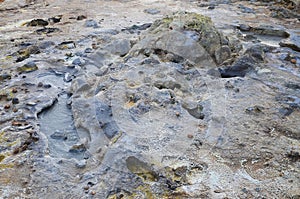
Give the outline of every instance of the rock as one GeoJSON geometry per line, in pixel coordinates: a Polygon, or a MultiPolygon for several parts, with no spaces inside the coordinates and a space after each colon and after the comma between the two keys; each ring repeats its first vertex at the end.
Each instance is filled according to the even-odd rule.
{"type": "Polygon", "coordinates": [[[198,105],[197,103],[195,107],[190,107],[192,106],[185,103],[182,106],[183,108],[187,110],[189,114],[197,119],[202,119],[200,120],[204,119],[205,115],[201,112],[203,111],[203,106],[199,104],[198,105]]]}
{"type": "Polygon", "coordinates": [[[231,57],[231,48],[230,50],[229,46],[222,46],[222,47],[216,50],[215,53],[215,57],[217,64],[219,64],[223,63],[223,62],[231,57]]]}
{"type": "Polygon", "coordinates": [[[144,12],[149,14],[156,15],[154,14],[158,14],[161,12],[157,9],[153,8],[148,8],[150,9],[145,9],[144,12]]]}
{"type": "Polygon", "coordinates": [[[81,15],[77,16],[76,20],[82,20],[88,18],[84,15],[81,15]]]}
{"type": "Polygon", "coordinates": [[[102,102],[100,101],[96,101],[98,102],[95,102],[96,107],[95,112],[96,110],[96,117],[99,123],[100,127],[103,131],[107,138],[111,139],[119,133],[120,131],[116,123],[113,118],[111,107],[110,107],[102,102]]]}
{"type": "Polygon", "coordinates": [[[0,81],[5,81],[3,80],[11,79],[11,75],[10,75],[6,73],[2,74],[0,74],[0,81]]]}
{"type": "Polygon", "coordinates": [[[17,98],[12,98],[12,104],[18,104],[19,103],[19,99],[17,98]]]}
{"type": "Polygon", "coordinates": [[[41,82],[39,82],[37,86],[38,87],[43,87],[43,83],[41,82]]]}
{"type": "Polygon", "coordinates": [[[87,20],[85,23],[85,27],[88,27],[99,28],[99,27],[98,23],[94,20],[90,19],[92,20],[87,20]]]}
{"type": "Polygon", "coordinates": [[[255,11],[251,8],[245,6],[241,4],[240,3],[238,7],[242,10],[243,13],[250,13],[255,14],[255,11]]]}
{"type": "Polygon", "coordinates": [[[138,33],[138,34],[142,31],[147,29],[153,24],[151,23],[144,23],[146,24],[138,25],[134,25],[130,27],[120,30],[124,32],[129,32],[131,34],[138,33]]]}
{"type": "Polygon", "coordinates": [[[41,19],[35,19],[25,24],[28,26],[47,26],[49,24],[48,21],[41,19]]]}
{"type": "Polygon", "coordinates": [[[131,156],[126,159],[126,165],[129,170],[137,175],[141,177],[145,180],[152,181],[157,181],[159,177],[159,176],[149,165],[144,162],[133,156],[131,156]]]}
{"type": "Polygon", "coordinates": [[[60,32],[60,29],[56,28],[48,28],[44,27],[46,28],[39,29],[35,31],[37,34],[48,34],[58,32],[60,32]]]}
{"type": "Polygon", "coordinates": [[[48,19],[49,22],[52,23],[56,23],[60,22],[63,15],[59,15],[49,18],[48,19]]]}
{"type": "Polygon", "coordinates": [[[86,167],[87,163],[87,161],[85,160],[81,160],[77,162],[76,165],[77,168],[82,169],[86,167]]]}
{"type": "Polygon", "coordinates": [[[271,70],[269,69],[259,69],[257,72],[257,74],[262,75],[260,74],[271,73],[271,70]]]}
{"type": "Polygon", "coordinates": [[[27,73],[32,72],[38,70],[38,68],[36,64],[34,64],[36,63],[32,61],[30,62],[29,62],[22,66],[17,68],[17,71],[21,73],[27,73]]]}
{"type": "Polygon", "coordinates": [[[74,41],[66,41],[61,43],[56,47],[61,50],[68,49],[72,49],[76,48],[76,45],[74,41]]]}
{"type": "Polygon", "coordinates": [[[51,84],[43,84],[43,88],[46,88],[47,89],[52,87],[51,84]]]}
{"type": "Polygon", "coordinates": [[[74,65],[83,66],[85,63],[85,61],[80,58],[77,58],[73,60],[72,63],[74,65]]]}
{"type": "Polygon", "coordinates": [[[251,27],[249,25],[243,24],[241,24],[237,27],[242,31],[250,31],[251,27]]]}
{"type": "Polygon", "coordinates": [[[290,60],[292,64],[296,64],[297,62],[297,60],[296,59],[292,59],[290,60]]]}
{"type": "Polygon", "coordinates": [[[13,93],[17,93],[19,91],[15,88],[13,88],[11,92],[13,93]]]}
{"type": "Polygon", "coordinates": [[[159,52],[163,52],[161,58],[167,60],[163,54],[167,55],[170,54],[180,57],[200,67],[207,68],[214,68],[216,65],[214,61],[215,59],[215,52],[221,48],[222,48],[224,39],[223,35],[217,31],[210,18],[194,13],[177,13],[173,15],[154,22],[147,33],[132,49],[130,55],[134,55],[147,52],[154,54],[158,54],[159,52]],[[193,51],[189,50],[193,48],[193,51]]]}
{"type": "Polygon", "coordinates": [[[124,56],[128,53],[131,48],[131,46],[130,41],[125,39],[120,39],[122,40],[115,40],[103,48],[107,51],[113,54],[119,55],[120,56],[124,56]]]}
{"type": "Polygon", "coordinates": [[[37,46],[33,45],[34,46],[30,46],[22,49],[18,51],[16,52],[18,53],[16,53],[18,57],[17,58],[16,62],[20,62],[30,57],[31,54],[36,54],[40,53],[40,49],[37,46]]]}
{"type": "Polygon", "coordinates": [[[257,34],[264,35],[275,36],[287,38],[290,34],[286,31],[286,29],[280,26],[276,27],[269,25],[262,24],[256,27],[252,26],[251,25],[250,30],[251,32],[255,32],[257,34]]]}
{"type": "Polygon", "coordinates": [[[5,106],[4,104],[4,109],[9,109],[11,107],[10,104],[6,104],[5,106]]]}
{"type": "Polygon", "coordinates": [[[76,144],[72,146],[69,150],[69,152],[74,153],[80,153],[86,151],[86,148],[84,144],[83,143],[81,144],[76,144]]]}
{"type": "Polygon", "coordinates": [[[40,43],[38,47],[41,49],[46,49],[50,47],[55,45],[55,43],[51,41],[45,41],[41,43],[40,43]]]}
{"type": "Polygon", "coordinates": [[[93,49],[91,48],[86,48],[84,52],[87,53],[92,53],[93,49]]]}
{"type": "Polygon", "coordinates": [[[50,136],[51,138],[57,140],[67,140],[67,137],[65,133],[60,131],[56,131],[51,135],[50,136]]]}
{"type": "Polygon", "coordinates": [[[222,78],[240,77],[244,77],[248,72],[252,71],[257,67],[264,61],[264,50],[263,46],[257,45],[255,45],[246,50],[246,52],[235,61],[232,66],[218,69],[220,73],[222,78]]]}
{"type": "Polygon", "coordinates": [[[287,47],[299,52],[300,52],[300,35],[293,34],[287,39],[283,40],[278,44],[283,47],[287,47]]]}

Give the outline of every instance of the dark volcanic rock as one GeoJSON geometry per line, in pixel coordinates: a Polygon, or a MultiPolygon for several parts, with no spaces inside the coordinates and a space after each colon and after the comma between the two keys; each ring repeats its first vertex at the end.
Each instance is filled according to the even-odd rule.
{"type": "Polygon", "coordinates": [[[36,62],[30,62],[26,63],[26,64],[22,66],[17,68],[17,70],[21,73],[27,73],[32,72],[36,70],[38,70],[38,68],[36,64],[34,63],[36,62]]]}
{"type": "Polygon", "coordinates": [[[47,26],[49,24],[48,21],[41,19],[35,19],[31,21],[26,24],[28,26],[47,26]]]}
{"type": "MultiPolygon", "coordinates": [[[[191,63],[204,68],[211,68],[215,67],[216,56],[215,54],[217,51],[217,62],[221,63],[230,56],[230,48],[225,47],[223,41],[226,40],[222,34],[215,28],[210,18],[194,13],[176,13],[176,14],[154,22],[149,30],[147,35],[142,38],[131,50],[131,54],[148,53],[163,52],[167,57],[170,52],[174,56],[181,57],[191,63]],[[193,51],[189,50],[193,48],[193,51]]],[[[161,57],[167,60],[168,58],[161,57]]]]}
{"type": "Polygon", "coordinates": [[[236,77],[243,77],[249,72],[254,70],[258,65],[264,61],[264,50],[263,46],[257,45],[254,46],[246,50],[246,52],[234,62],[232,66],[224,68],[220,68],[219,71],[221,75],[221,77],[225,78],[236,77]]]}

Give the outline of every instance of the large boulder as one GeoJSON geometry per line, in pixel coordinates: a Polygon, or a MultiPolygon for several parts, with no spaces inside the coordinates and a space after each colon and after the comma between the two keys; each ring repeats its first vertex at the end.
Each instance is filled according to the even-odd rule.
{"type": "Polygon", "coordinates": [[[231,56],[230,48],[228,46],[228,40],[217,30],[209,17],[194,13],[182,13],[180,12],[156,21],[152,25],[148,31],[132,49],[130,55],[136,56],[139,54],[143,54],[147,56],[151,54],[156,54],[160,57],[162,61],[166,61],[179,62],[186,61],[198,67],[205,68],[213,68],[222,63],[231,56]],[[223,52],[224,49],[227,52],[223,52]]]}

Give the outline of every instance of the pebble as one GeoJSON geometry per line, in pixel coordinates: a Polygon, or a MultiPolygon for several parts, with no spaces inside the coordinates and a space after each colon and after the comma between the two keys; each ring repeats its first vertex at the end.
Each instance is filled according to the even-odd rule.
{"type": "Polygon", "coordinates": [[[6,104],[5,106],[4,104],[4,109],[9,109],[10,108],[10,104],[6,104]]]}
{"type": "Polygon", "coordinates": [[[94,20],[87,20],[85,23],[85,27],[89,27],[98,28],[99,27],[97,22],[94,20]]]}
{"type": "Polygon", "coordinates": [[[77,20],[82,20],[88,18],[84,15],[79,15],[77,18],[77,20]]]}
{"type": "Polygon", "coordinates": [[[40,87],[44,86],[43,85],[42,81],[41,83],[40,81],[37,86],[40,87]]]}
{"type": "Polygon", "coordinates": [[[35,19],[27,23],[27,26],[47,26],[49,24],[48,21],[41,19],[35,19]]]}
{"type": "Polygon", "coordinates": [[[45,88],[49,88],[53,87],[49,84],[46,84],[42,86],[45,88]]]}
{"type": "Polygon", "coordinates": [[[157,9],[153,8],[148,8],[150,9],[145,9],[144,12],[152,15],[158,14],[161,12],[157,9]]]}
{"type": "Polygon", "coordinates": [[[292,59],[289,61],[293,64],[296,64],[297,62],[297,60],[296,59],[292,59]]]}
{"type": "Polygon", "coordinates": [[[87,53],[92,53],[93,49],[91,48],[86,48],[84,52],[87,53]]]}
{"type": "Polygon", "coordinates": [[[74,65],[83,66],[84,65],[84,61],[79,58],[77,58],[73,60],[72,64],[74,65]]]}
{"type": "Polygon", "coordinates": [[[195,137],[191,134],[188,134],[187,137],[191,139],[195,137]]]}
{"type": "Polygon", "coordinates": [[[18,104],[19,103],[19,99],[17,98],[12,98],[12,103],[14,104],[18,104]]]}
{"type": "Polygon", "coordinates": [[[91,195],[95,195],[97,193],[95,191],[91,191],[91,195]]]}
{"type": "Polygon", "coordinates": [[[246,24],[240,24],[239,27],[240,30],[243,31],[248,31],[252,28],[248,25],[246,24]]]}
{"type": "Polygon", "coordinates": [[[13,88],[12,91],[12,93],[17,93],[18,92],[16,88],[13,88]]]}
{"type": "Polygon", "coordinates": [[[87,160],[81,160],[76,163],[76,167],[81,169],[86,167],[87,162],[85,161],[87,160]]]}

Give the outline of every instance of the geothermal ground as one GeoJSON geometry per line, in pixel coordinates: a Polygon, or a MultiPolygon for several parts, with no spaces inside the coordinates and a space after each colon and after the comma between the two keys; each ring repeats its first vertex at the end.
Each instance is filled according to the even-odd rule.
{"type": "Polygon", "coordinates": [[[147,199],[200,198],[281,198],[295,199],[300,197],[300,1],[234,1],[229,0],[201,1],[167,0],[163,1],[139,0],[58,1],[54,0],[43,1],[1,0],[0,8],[0,198],[107,198],[112,199],[143,198],[147,199]]]}

